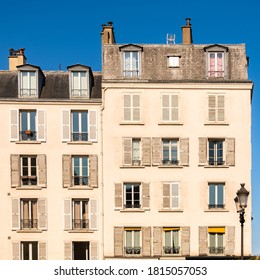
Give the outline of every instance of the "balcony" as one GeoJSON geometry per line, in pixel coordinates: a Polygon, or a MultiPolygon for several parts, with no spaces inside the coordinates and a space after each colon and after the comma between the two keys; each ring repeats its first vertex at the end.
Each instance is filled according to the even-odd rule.
{"type": "Polygon", "coordinates": [[[72,178],[72,182],[73,186],[88,186],[89,182],[89,177],[87,176],[73,176],[72,178]]]}
{"type": "Polygon", "coordinates": [[[89,229],[89,219],[73,219],[72,222],[72,229],[89,229]]]}
{"type": "Polygon", "coordinates": [[[219,255],[220,254],[224,254],[224,252],[225,248],[223,247],[209,247],[209,254],[219,255]]]}
{"type": "Polygon", "coordinates": [[[73,142],[88,141],[88,133],[86,132],[74,132],[71,134],[71,138],[73,142]]]}
{"type": "Polygon", "coordinates": [[[37,176],[21,176],[22,186],[36,186],[37,184],[37,176]]]}
{"type": "Polygon", "coordinates": [[[209,204],[208,207],[210,209],[224,209],[225,207],[225,205],[223,204],[209,204]]]}
{"type": "Polygon", "coordinates": [[[162,165],[165,166],[178,166],[179,165],[179,161],[178,160],[174,160],[164,159],[162,161],[162,165]]]}
{"type": "Polygon", "coordinates": [[[141,247],[125,247],[125,254],[128,255],[140,255],[141,253],[141,247]]]}
{"type": "Polygon", "coordinates": [[[21,219],[21,229],[37,229],[38,227],[38,219],[21,219]]]}
{"type": "Polygon", "coordinates": [[[216,161],[212,159],[209,159],[208,164],[208,165],[213,166],[221,166],[225,164],[225,160],[224,162],[222,159],[220,159],[216,161]]]}
{"type": "Polygon", "coordinates": [[[20,137],[20,141],[36,141],[37,139],[37,132],[35,131],[30,130],[26,130],[24,131],[20,131],[19,133],[20,137]]]}
{"type": "Polygon", "coordinates": [[[165,246],[164,248],[163,246],[163,250],[164,254],[179,254],[180,252],[180,247],[178,246],[171,246],[173,247],[169,246],[165,246]]]}

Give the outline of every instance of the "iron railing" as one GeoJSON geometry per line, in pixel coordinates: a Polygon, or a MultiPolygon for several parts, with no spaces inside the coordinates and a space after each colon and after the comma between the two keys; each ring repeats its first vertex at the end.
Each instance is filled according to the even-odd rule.
{"type": "Polygon", "coordinates": [[[36,131],[28,130],[24,130],[26,131],[21,131],[19,132],[20,136],[20,141],[36,141],[37,139],[37,133],[36,131]]]}
{"type": "Polygon", "coordinates": [[[88,141],[88,133],[86,132],[73,132],[71,135],[71,137],[72,141],[76,141],[74,142],[81,141],[88,141]]]}
{"type": "Polygon", "coordinates": [[[84,186],[89,184],[89,177],[87,176],[73,176],[72,178],[72,182],[74,186],[84,186]]]}
{"type": "Polygon", "coordinates": [[[21,229],[37,229],[38,227],[38,219],[21,219],[21,229]]]}
{"type": "Polygon", "coordinates": [[[164,254],[179,254],[180,250],[180,247],[178,246],[164,246],[163,248],[164,254]]]}
{"type": "Polygon", "coordinates": [[[224,252],[225,248],[223,247],[209,247],[209,254],[216,254],[214,255],[220,254],[224,254],[224,252]]]}
{"type": "Polygon", "coordinates": [[[127,255],[131,254],[140,255],[141,253],[141,247],[127,247],[123,248],[125,249],[125,254],[127,255]]]}
{"type": "Polygon", "coordinates": [[[75,229],[89,229],[89,219],[73,219],[72,222],[72,228],[75,229]]]}

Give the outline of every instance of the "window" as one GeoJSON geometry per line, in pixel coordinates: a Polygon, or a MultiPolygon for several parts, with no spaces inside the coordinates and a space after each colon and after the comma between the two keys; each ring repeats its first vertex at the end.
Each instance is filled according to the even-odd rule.
{"type": "Polygon", "coordinates": [[[124,184],[124,198],[125,202],[124,204],[124,208],[141,208],[140,190],[140,184],[133,184],[128,183],[124,184]]]}
{"type": "Polygon", "coordinates": [[[178,182],[172,182],[168,183],[163,183],[163,208],[166,209],[179,209],[180,207],[180,183],[178,182]]]}
{"type": "Polygon", "coordinates": [[[209,189],[209,207],[210,209],[215,208],[224,208],[224,185],[223,183],[215,184],[211,183],[208,185],[209,189]]]}
{"type": "Polygon", "coordinates": [[[81,72],[72,71],[71,74],[71,96],[74,97],[78,97],[87,96],[88,94],[88,77],[87,72],[79,71],[81,72]]]}
{"type": "Polygon", "coordinates": [[[123,56],[124,66],[123,64],[124,70],[124,77],[136,77],[140,76],[140,63],[139,52],[137,51],[125,51],[123,52],[123,56]]]}
{"type": "Polygon", "coordinates": [[[141,228],[125,228],[125,255],[140,255],[141,253],[141,228]]]}
{"type": "Polygon", "coordinates": [[[179,164],[178,155],[178,140],[176,139],[163,139],[162,142],[162,150],[163,148],[162,154],[163,158],[162,159],[162,164],[165,165],[177,165],[179,164]]]}
{"type": "Polygon", "coordinates": [[[20,111],[20,140],[23,141],[33,141],[37,140],[36,123],[36,111],[20,111]]]}
{"type": "Polygon", "coordinates": [[[209,140],[208,143],[208,164],[211,165],[224,165],[224,157],[223,152],[224,144],[224,140],[209,140]]]}
{"type": "Polygon", "coordinates": [[[88,141],[88,112],[86,111],[78,112],[80,111],[73,111],[71,112],[72,124],[72,133],[71,137],[72,141],[88,141]]]}
{"type": "Polygon", "coordinates": [[[20,74],[21,75],[20,80],[20,96],[23,97],[32,97],[37,95],[36,76],[36,71],[21,71],[20,74]]]}
{"type": "Polygon", "coordinates": [[[124,94],[123,99],[123,117],[124,121],[129,121],[133,122],[142,120],[141,119],[140,114],[140,95],[138,94],[124,94]]]}
{"type": "Polygon", "coordinates": [[[37,185],[37,157],[35,156],[21,156],[21,184],[22,186],[26,186],[37,185]]]}
{"type": "Polygon", "coordinates": [[[222,52],[211,52],[207,55],[209,55],[208,60],[208,72],[209,77],[224,77],[224,65],[225,67],[224,60],[224,53],[222,52]]]}
{"type": "Polygon", "coordinates": [[[89,229],[89,214],[88,206],[89,208],[88,201],[89,200],[78,200],[76,199],[72,201],[72,206],[73,214],[72,212],[73,217],[72,224],[72,229],[89,229]]]}
{"type": "Polygon", "coordinates": [[[162,97],[162,121],[172,122],[180,120],[179,119],[179,96],[175,94],[163,94],[162,97]]]}
{"type": "Polygon", "coordinates": [[[37,229],[38,227],[38,221],[37,200],[35,199],[31,200],[27,199],[22,199],[21,202],[21,229],[37,229]]]}
{"type": "Polygon", "coordinates": [[[124,165],[135,166],[141,166],[142,163],[141,158],[141,139],[139,138],[124,138],[123,141],[123,163],[124,165]]]}
{"type": "Polygon", "coordinates": [[[178,56],[169,56],[168,59],[168,66],[173,68],[177,68],[181,65],[179,65],[180,61],[180,57],[178,56]]]}
{"type": "Polygon", "coordinates": [[[223,95],[216,94],[214,95],[209,95],[208,98],[208,120],[211,122],[221,122],[225,121],[225,96],[223,95]]]}
{"type": "Polygon", "coordinates": [[[38,260],[38,242],[21,242],[21,260],[38,260]]]}
{"type": "Polygon", "coordinates": [[[225,228],[208,228],[209,240],[209,254],[213,254],[216,255],[220,254],[224,254],[225,249],[224,246],[224,240],[225,228]]]}
{"type": "Polygon", "coordinates": [[[88,178],[89,180],[88,173],[88,157],[86,156],[73,156],[72,159],[73,176],[72,181],[73,179],[73,185],[75,186],[79,185],[80,186],[84,185],[88,185],[88,178]]]}
{"type": "Polygon", "coordinates": [[[163,250],[165,255],[172,254],[179,254],[180,252],[179,234],[180,228],[165,228],[163,229],[164,233],[164,245],[163,250]]]}
{"type": "Polygon", "coordinates": [[[73,255],[72,259],[75,260],[90,260],[90,246],[89,242],[72,242],[72,249],[73,255]]]}

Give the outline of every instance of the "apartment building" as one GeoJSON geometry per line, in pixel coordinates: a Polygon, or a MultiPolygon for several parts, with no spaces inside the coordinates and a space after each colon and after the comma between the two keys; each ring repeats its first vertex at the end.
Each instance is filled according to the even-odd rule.
{"type": "MultiPolygon", "coordinates": [[[[153,259],[233,258],[240,255],[240,226],[234,200],[241,183],[245,183],[246,189],[251,192],[251,99],[253,84],[248,78],[248,62],[244,44],[193,44],[191,20],[186,18],[186,25],[182,26],[182,44],[116,44],[113,22],[103,25],[102,34],[102,64],[103,133],[104,211],[104,259],[138,258],[153,259]]],[[[249,197],[244,232],[244,255],[251,255],[251,197],[249,197]]]]}
{"type": "Polygon", "coordinates": [[[26,63],[24,49],[15,50],[10,48],[9,63],[9,70],[0,70],[0,111],[2,121],[1,132],[2,136],[0,140],[1,154],[0,222],[1,226],[0,237],[0,259],[31,260],[57,259],[61,260],[80,259],[99,259],[103,229],[101,216],[102,194],[100,181],[101,171],[101,133],[99,124],[101,120],[101,73],[93,73],[90,67],[78,64],[67,67],[67,71],[42,71],[40,67],[26,63]]]}

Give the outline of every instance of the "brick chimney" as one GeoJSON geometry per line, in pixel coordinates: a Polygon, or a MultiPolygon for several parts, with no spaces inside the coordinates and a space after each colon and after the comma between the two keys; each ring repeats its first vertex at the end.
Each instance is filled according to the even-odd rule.
{"type": "Polygon", "coordinates": [[[102,45],[105,44],[114,44],[115,42],[115,37],[114,33],[113,22],[109,21],[107,25],[103,24],[102,27],[101,37],[102,39],[102,45]]]}
{"type": "Polygon", "coordinates": [[[14,71],[18,69],[16,67],[20,65],[26,64],[26,58],[24,54],[24,48],[21,48],[17,50],[10,48],[9,51],[9,69],[10,71],[14,71]]]}
{"type": "Polygon", "coordinates": [[[192,30],[190,20],[191,20],[190,18],[186,18],[186,25],[184,26],[182,26],[182,43],[185,44],[191,44],[193,43],[192,36],[192,30]]]}

